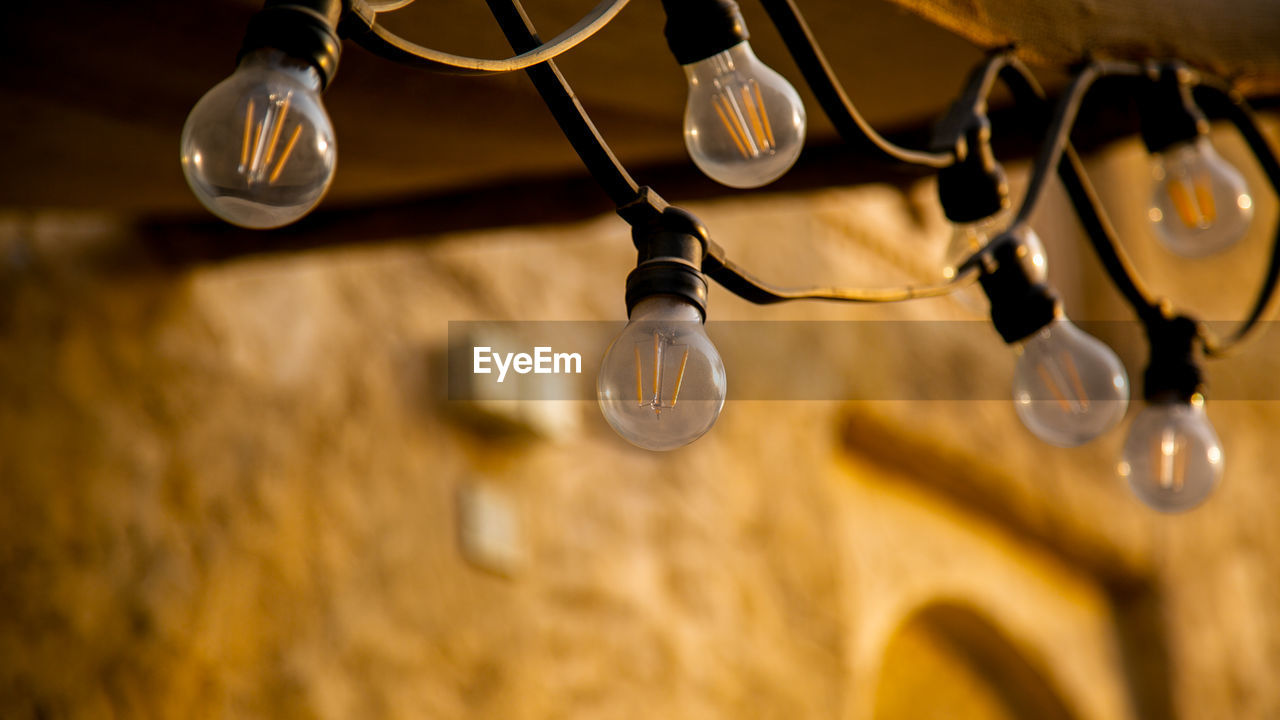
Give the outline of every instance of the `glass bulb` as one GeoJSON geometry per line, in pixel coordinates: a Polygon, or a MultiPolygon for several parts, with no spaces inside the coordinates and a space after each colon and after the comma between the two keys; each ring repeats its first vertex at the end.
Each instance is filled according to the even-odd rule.
{"type": "Polygon", "coordinates": [[[320,76],[316,70],[275,50],[260,50],[246,56],[231,76],[214,87],[196,104],[185,123],[181,141],[182,171],[196,196],[214,214],[231,223],[256,230],[277,227],[295,221],[319,203],[333,178],[336,160],[336,147],[332,124],[319,98],[320,76]]]}
{"type": "Polygon", "coordinates": [[[619,435],[637,446],[652,450],[667,450],[687,445],[708,431],[716,422],[724,403],[726,391],[725,370],[720,357],[707,335],[700,311],[687,300],[674,296],[661,295],[644,299],[633,308],[630,321],[610,346],[603,359],[597,385],[598,399],[604,417],[619,435]]]}
{"type": "Polygon", "coordinates": [[[802,150],[806,129],[806,114],[798,93],[785,78],[759,61],[746,40],[723,52],[683,66],[690,86],[684,121],[684,132],[687,149],[694,162],[706,175],[727,186],[739,188],[759,187],[777,179],[793,165],[802,150]]]}
{"type": "Polygon", "coordinates": [[[1253,212],[1253,203],[1246,181],[1236,169],[1218,154],[1207,137],[1201,136],[1193,140],[1172,146],[1152,157],[1153,193],[1148,216],[1157,237],[1173,252],[1186,257],[1200,257],[1223,250],[1241,239],[1247,231],[1253,212]]]}
{"type": "MultiPolygon", "coordinates": [[[[960,265],[975,253],[985,247],[991,239],[1006,229],[1011,212],[1004,211],[972,223],[953,223],[952,235],[944,252],[943,265],[943,276],[948,279],[953,278],[960,265]]],[[[1024,266],[1032,283],[1043,283],[1047,281],[1047,257],[1042,241],[1032,228],[1028,227],[1022,237],[1020,256],[1026,255],[1024,266]]]]}
{"type": "Polygon", "coordinates": [[[1078,446],[1106,432],[1123,418],[1128,405],[1129,389],[1127,374],[1121,361],[1105,344],[1077,328],[1066,317],[1059,317],[1020,344],[1013,385],[1015,409],[1024,425],[1045,442],[1062,447],[1078,446]]]}
{"type": "Polygon", "coordinates": [[[1217,436],[1198,397],[1192,403],[1168,402],[1149,404],[1133,421],[1117,468],[1120,476],[1127,479],[1132,490],[1143,503],[1156,510],[1169,513],[1189,510],[1204,501],[1220,481],[1223,473],[1223,453],[1217,436]]]}

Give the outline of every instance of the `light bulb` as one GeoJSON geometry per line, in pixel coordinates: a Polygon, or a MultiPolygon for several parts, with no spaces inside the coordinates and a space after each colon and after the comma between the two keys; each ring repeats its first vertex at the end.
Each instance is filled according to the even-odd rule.
{"type": "Polygon", "coordinates": [[[1126,412],[1129,396],[1129,384],[1126,372],[1118,357],[1103,343],[1079,329],[1064,316],[1060,316],[1019,344],[1013,386],[1015,408],[1024,425],[1045,442],[1062,447],[1078,446],[1100,435],[1118,423],[1126,412]]]}
{"type": "Polygon", "coordinates": [[[1133,421],[1117,468],[1120,476],[1128,481],[1132,490],[1143,503],[1156,510],[1169,513],[1189,510],[1204,501],[1220,481],[1223,473],[1223,453],[1217,436],[1203,408],[1203,400],[1196,395],[1191,403],[1163,402],[1149,404],[1133,421]]]}
{"type": "Polygon", "coordinates": [[[793,165],[802,150],[806,129],[806,114],[798,93],[785,78],[761,62],[754,54],[748,41],[744,40],[722,52],[683,66],[689,83],[689,93],[684,120],[685,142],[691,158],[706,175],[727,186],[738,188],[759,187],[777,179],[793,165]]]}
{"type": "Polygon", "coordinates": [[[708,431],[715,423],[723,406],[726,392],[725,370],[719,354],[706,334],[700,310],[688,301],[672,295],[658,295],[641,300],[632,310],[630,321],[610,346],[603,359],[597,385],[598,399],[603,415],[616,432],[631,443],[650,450],[667,450],[687,445],[708,431]]]}
{"type": "MultiPolygon", "coordinates": [[[[953,223],[951,237],[944,253],[943,264],[943,276],[949,279],[954,277],[959,267],[975,253],[985,247],[991,239],[1005,229],[1010,212],[1001,212],[972,223],[953,223]]],[[[1024,259],[1023,264],[1030,282],[1034,284],[1047,282],[1047,256],[1042,242],[1033,229],[1028,226],[1019,238],[1018,256],[1024,259]]]]}
{"type": "Polygon", "coordinates": [[[185,124],[181,141],[182,166],[188,183],[200,201],[217,216],[238,226],[260,229],[277,227],[297,220],[320,202],[332,179],[337,158],[333,126],[319,98],[321,79],[314,67],[292,59],[277,50],[258,50],[246,56],[231,76],[211,89],[194,107],[185,124]]]}
{"type": "Polygon", "coordinates": [[[1253,212],[1253,203],[1247,183],[1239,172],[1217,153],[1207,137],[1199,136],[1193,140],[1176,144],[1152,156],[1153,191],[1148,216],[1157,237],[1172,251],[1185,257],[1200,257],[1223,250],[1241,239],[1247,231],[1253,212]]]}

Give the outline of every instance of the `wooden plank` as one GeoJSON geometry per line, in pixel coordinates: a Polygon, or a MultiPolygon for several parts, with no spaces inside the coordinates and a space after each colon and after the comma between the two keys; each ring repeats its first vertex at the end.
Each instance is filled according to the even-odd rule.
{"type": "Polygon", "coordinates": [[[1088,56],[1133,59],[1178,57],[1191,64],[1234,80],[1241,90],[1249,94],[1280,94],[1280,3],[1273,0],[1029,0],[889,0],[894,3],[981,46],[991,48],[1015,44],[1026,61],[1041,66],[1066,67],[1088,56]]]}

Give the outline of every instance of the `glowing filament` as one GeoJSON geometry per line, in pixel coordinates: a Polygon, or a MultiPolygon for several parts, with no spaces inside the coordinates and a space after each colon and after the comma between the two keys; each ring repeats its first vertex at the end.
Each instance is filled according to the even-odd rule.
{"type": "Polygon", "coordinates": [[[713,105],[723,125],[744,158],[749,158],[754,155],[745,143],[746,139],[745,130],[741,125],[740,120],[727,99],[721,95],[713,96],[713,105]]]}
{"type": "Polygon", "coordinates": [[[659,331],[655,330],[653,334],[653,353],[652,392],[647,395],[643,386],[644,373],[642,365],[642,356],[640,344],[636,345],[634,349],[637,406],[652,408],[659,417],[662,409],[670,409],[676,406],[690,354],[690,349],[685,346],[683,352],[672,388],[669,402],[663,398],[664,377],[668,375],[664,366],[670,356],[667,350],[673,347],[682,347],[671,343],[669,338],[665,336],[659,331]]]}
{"type": "Polygon", "coordinates": [[[732,85],[721,86],[718,93],[712,96],[712,104],[726,131],[743,157],[749,159],[774,150],[776,143],[763,99],[759,84],[753,79],[736,86],[736,94],[732,85]]]}
{"type": "Polygon", "coordinates": [[[254,101],[250,99],[247,106],[239,171],[243,172],[249,161],[249,151],[251,143],[251,131],[253,123],[254,111],[254,101]]]}
{"type": "Polygon", "coordinates": [[[284,122],[287,117],[290,105],[290,97],[286,96],[278,111],[274,126],[265,161],[265,165],[270,165],[274,158],[284,124],[284,122]]]}
{"type": "Polygon", "coordinates": [[[1051,393],[1064,413],[1086,412],[1089,408],[1089,399],[1078,371],[1069,353],[1061,352],[1056,363],[1043,361],[1037,363],[1037,372],[1041,380],[1051,393]]]}
{"type": "Polygon", "coordinates": [[[1180,221],[1188,228],[1208,228],[1216,219],[1216,206],[1208,178],[1201,177],[1190,183],[1180,178],[1171,179],[1165,187],[1180,221]]]}
{"type": "Polygon", "coordinates": [[[638,344],[635,349],[636,386],[637,400],[637,405],[643,405],[644,402],[643,395],[641,358],[638,344]]]}
{"type": "Polygon", "coordinates": [[[302,123],[296,124],[281,151],[280,145],[284,128],[290,109],[291,95],[287,95],[283,100],[268,104],[261,120],[255,121],[255,103],[250,99],[246,111],[239,171],[245,174],[251,186],[265,180],[270,184],[274,184],[282,173],[301,135],[302,123]]]}
{"type": "Polygon", "coordinates": [[[653,384],[654,392],[653,402],[652,403],[655,413],[660,415],[661,404],[660,400],[662,356],[661,349],[661,336],[655,329],[653,338],[654,366],[654,380],[653,384]]]}
{"type": "Polygon", "coordinates": [[[674,408],[676,404],[678,396],[682,383],[683,376],[685,371],[689,354],[689,349],[686,348],[682,358],[675,386],[672,394],[671,407],[674,408]]]}
{"type": "Polygon", "coordinates": [[[301,132],[301,124],[293,129],[294,130],[278,162],[269,179],[269,183],[275,183],[282,171],[297,142],[301,132]]]}
{"type": "Polygon", "coordinates": [[[764,135],[763,128],[759,115],[759,111],[749,90],[745,85],[740,88],[743,104],[746,109],[750,119],[751,125],[756,141],[758,147],[768,147],[767,140],[764,135]]]}
{"type": "Polygon", "coordinates": [[[1194,185],[1196,199],[1205,225],[1212,224],[1216,218],[1216,208],[1210,186],[1207,178],[1200,178],[1194,185]]]}
{"type": "Polygon", "coordinates": [[[1157,449],[1158,456],[1156,464],[1158,468],[1158,476],[1161,488],[1173,491],[1180,491],[1184,484],[1186,468],[1186,453],[1184,449],[1182,440],[1172,428],[1165,428],[1162,432],[1160,442],[1157,449]]]}
{"type": "Polygon", "coordinates": [[[751,84],[754,90],[755,96],[760,113],[760,115],[768,141],[768,146],[772,148],[776,147],[776,143],[761,92],[759,84],[752,79],[751,84]]]}

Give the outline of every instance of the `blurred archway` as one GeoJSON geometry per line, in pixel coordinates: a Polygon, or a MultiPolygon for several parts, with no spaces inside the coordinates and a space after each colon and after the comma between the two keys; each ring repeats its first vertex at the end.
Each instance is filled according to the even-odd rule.
{"type": "Polygon", "coordinates": [[[1017,644],[989,620],[971,608],[949,603],[933,604],[915,613],[897,630],[885,650],[875,700],[875,720],[1071,720],[1075,717],[1051,682],[1017,644]]]}

